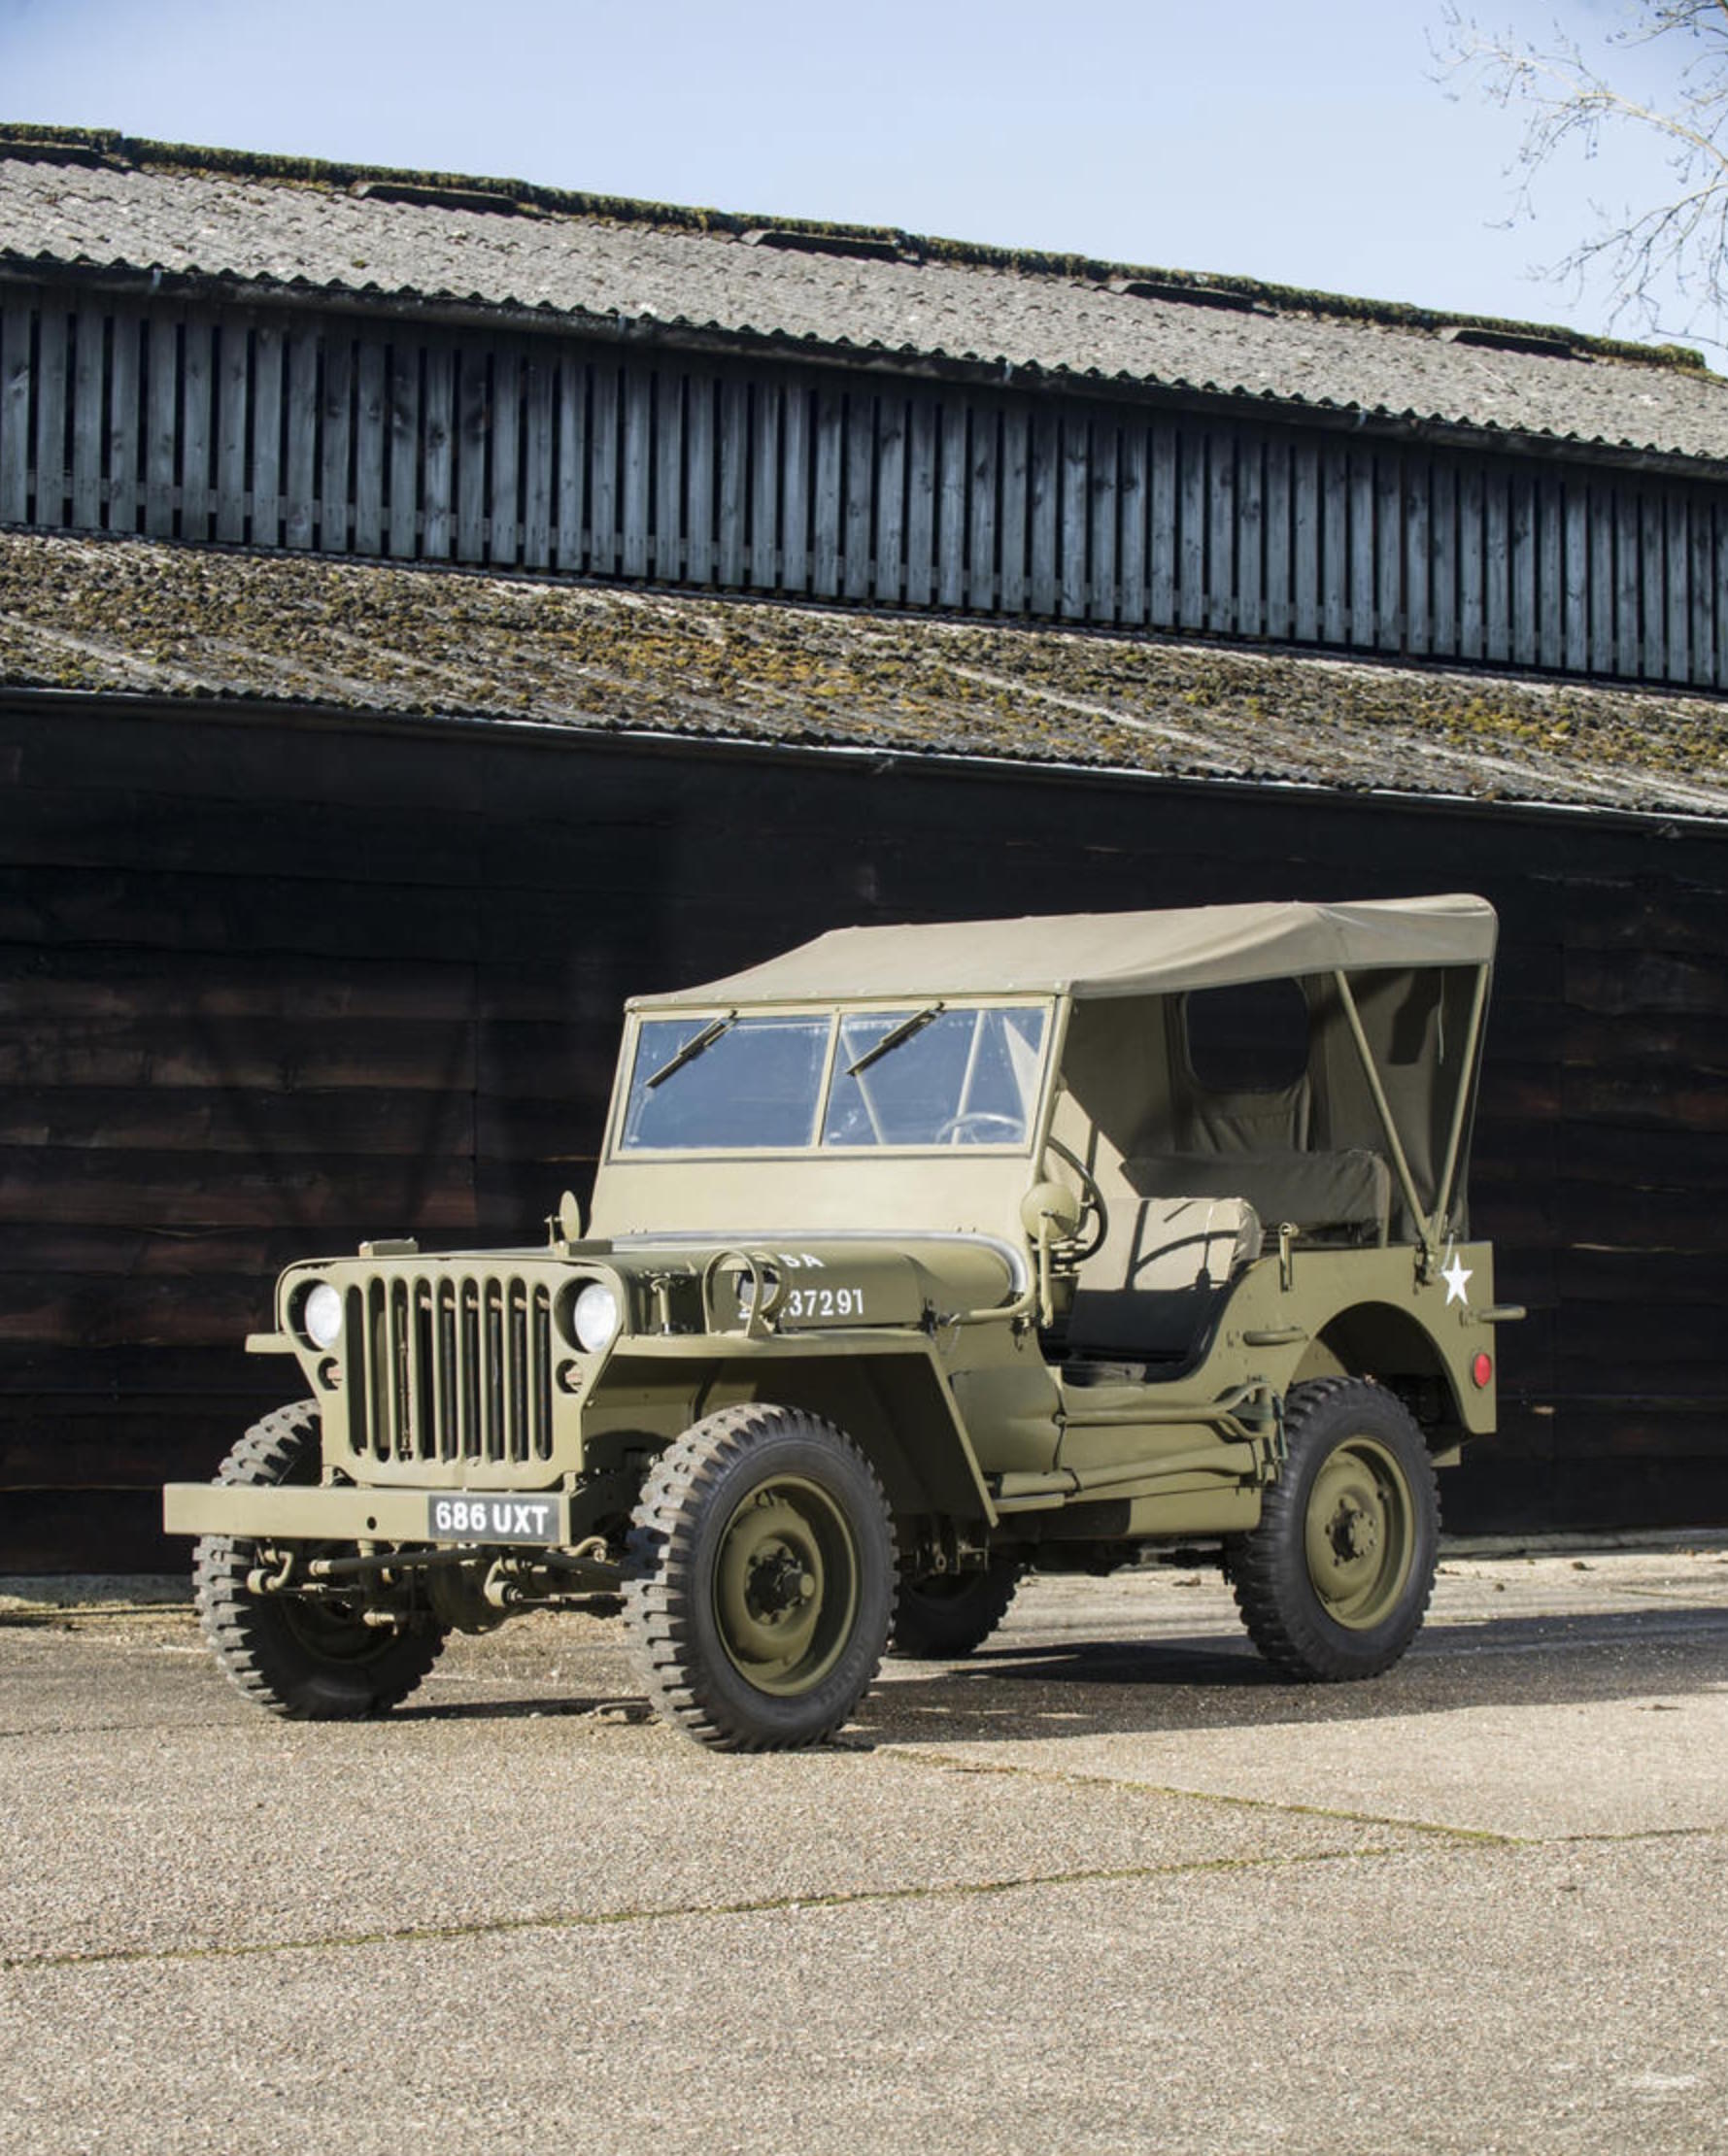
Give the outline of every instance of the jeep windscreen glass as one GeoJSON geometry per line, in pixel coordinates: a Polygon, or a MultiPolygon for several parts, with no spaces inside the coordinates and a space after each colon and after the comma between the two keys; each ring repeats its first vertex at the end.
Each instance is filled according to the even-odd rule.
{"type": "Polygon", "coordinates": [[[824,1145],[838,1147],[962,1145],[1010,1146],[1027,1144],[1038,1092],[1045,1023],[1042,1008],[998,1007],[931,1013],[905,1010],[844,1013],[823,1136],[824,1145]],[[901,1037],[890,1055],[872,1055],[898,1032],[901,1037]]]}
{"type": "Polygon", "coordinates": [[[803,1148],[812,1145],[831,1022],[827,1016],[737,1018],[728,1024],[709,1018],[646,1020],[640,1027],[622,1138],[624,1151],[697,1151],[803,1148]],[[706,1046],[695,1048],[705,1032],[706,1046]]]}

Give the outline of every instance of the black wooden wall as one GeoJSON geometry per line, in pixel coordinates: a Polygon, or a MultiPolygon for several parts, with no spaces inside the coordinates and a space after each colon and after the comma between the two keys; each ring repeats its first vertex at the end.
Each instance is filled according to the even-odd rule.
{"type": "Polygon", "coordinates": [[[1159,628],[1684,686],[1728,688],[1728,498],[1719,483],[1573,455],[1498,454],[1350,423],[1272,423],[1256,414],[869,373],[586,343],[564,335],[343,318],[315,301],[275,309],[122,300],[77,284],[0,283],[0,522],[501,568],[1159,628]]]}
{"type": "Polygon", "coordinates": [[[238,1352],[286,1260],[410,1230],[434,1246],[537,1238],[563,1184],[584,1187],[608,1088],[622,995],[711,976],[841,922],[1474,888],[1501,907],[1505,934],[1474,1178],[1478,1225],[1501,1242],[1501,1294],[1532,1304],[1532,1322],[1502,1336],[1507,1433],[1446,1484],[1452,1524],[1481,1528],[1728,1522],[1728,836],[1594,818],[997,773],[668,745],[663,752],[545,737],[0,697],[0,1568],[173,1562],[152,1532],[158,1480],[207,1473],[281,1378],[238,1352]]]}

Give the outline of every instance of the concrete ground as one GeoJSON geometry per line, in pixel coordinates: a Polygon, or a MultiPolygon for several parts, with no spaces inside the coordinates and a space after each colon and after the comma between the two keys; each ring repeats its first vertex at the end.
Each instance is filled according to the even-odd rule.
{"type": "Polygon", "coordinates": [[[1251,1654],[1216,1577],[1169,1570],[1030,1583],[997,1642],[965,1666],[894,1665],[844,1741],[815,1755],[721,1759],[637,1714],[614,1627],[544,1616],[453,1647],[414,1703],[375,1725],[286,1726],[246,1705],[213,1668],[175,1588],[152,1583],[0,1582],[0,2139],[7,2152],[508,2150],[1040,2151],[1722,2151],[1728,2129],[1728,1537],[1654,1549],[1447,1556],[1428,1630],[1401,1668],[1371,1686],[1315,1690],[1275,1683],[1251,1654]]]}

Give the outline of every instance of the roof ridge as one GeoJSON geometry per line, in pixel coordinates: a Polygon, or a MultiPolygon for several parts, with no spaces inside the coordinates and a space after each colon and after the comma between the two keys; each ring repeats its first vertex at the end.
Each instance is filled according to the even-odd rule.
{"type": "Polygon", "coordinates": [[[59,151],[67,163],[278,182],[340,189],[383,187],[412,189],[424,206],[440,207],[430,196],[468,197],[448,207],[473,210],[491,200],[540,213],[683,229],[745,240],[771,234],[787,241],[842,242],[836,253],[882,252],[907,261],[994,269],[1090,284],[1157,287],[1148,296],[1216,305],[1223,299],[1279,314],[1304,314],[1382,327],[1486,333],[1489,337],[1533,341],[1577,355],[1703,374],[1711,371],[1702,353],[1679,344],[1653,345],[1601,336],[1559,325],[1304,288],[1234,275],[1127,263],[1077,253],[1011,248],[908,232],[902,228],[735,212],[559,188],[516,179],[356,163],[131,137],[114,130],[0,120],[0,154],[24,152],[51,164],[59,151]]]}

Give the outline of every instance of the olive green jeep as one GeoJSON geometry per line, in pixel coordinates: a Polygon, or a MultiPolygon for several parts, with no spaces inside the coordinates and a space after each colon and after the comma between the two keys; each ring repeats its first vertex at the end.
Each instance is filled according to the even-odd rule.
{"type": "Polygon", "coordinates": [[[302,1398],[248,1432],[211,1483],[167,1488],[168,1531],[196,1536],[196,1594],[207,1639],[240,1690],[281,1715],[338,1718],[383,1711],[415,1689],[452,1628],[477,1632],[535,1606],[623,1615],[642,1682],[659,1711],[705,1744],[742,1750],[818,1743],[854,1714],[885,1654],[954,1658],[987,1638],[1028,1570],[1104,1572],[1160,1544],[1216,1549],[1256,1647],[1292,1679],[1372,1676],[1399,1659],[1422,1622],[1437,1564],[1437,1469],[1495,1424],[1495,1305],[1490,1248],[1468,1237],[1466,1165],[1496,926],[1487,903],[1458,896],[1332,905],[1288,904],[840,930],[718,984],[631,1002],[588,1227],[566,1196],[542,1249],[431,1255],[399,1240],[285,1272],[272,1330],[248,1347],[296,1362],[302,1398]]]}

